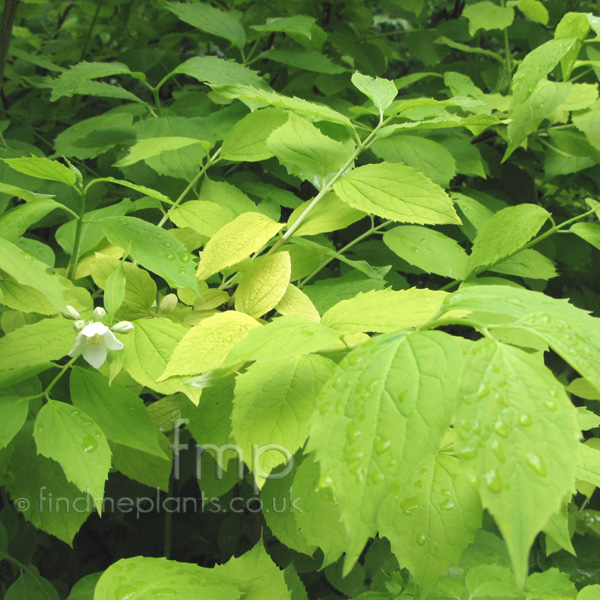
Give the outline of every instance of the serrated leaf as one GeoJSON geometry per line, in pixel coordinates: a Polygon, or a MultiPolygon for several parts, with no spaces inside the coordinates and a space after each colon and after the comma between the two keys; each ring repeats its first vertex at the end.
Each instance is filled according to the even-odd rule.
{"type": "Polygon", "coordinates": [[[533,21],[544,25],[548,25],[549,19],[549,14],[547,8],[538,0],[518,0],[515,4],[523,14],[533,21]]]}
{"type": "Polygon", "coordinates": [[[390,163],[402,163],[417,170],[437,184],[447,188],[456,174],[456,162],[452,154],[441,144],[433,140],[415,135],[402,134],[390,136],[375,142],[371,148],[375,155],[390,163]]]}
{"type": "Polygon", "coordinates": [[[165,318],[154,318],[135,321],[133,331],[128,334],[124,350],[124,369],[134,380],[143,385],[162,394],[174,394],[181,391],[188,396],[193,403],[197,404],[199,399],[200,391],[185,384],[184,379],[177,377],[172,377],[165,381],[156,382],[157,375],[164,371],[173,352],[183,337],[189,330],[184,326],[165,318]]]}
{"type": "Polygon", "coordinates": [[[159,600],[166,597],[176,598],[180,600],[192,600],[198,598],[198,590],[202,590],[202,600],[238,600],[242,595],[237,583],[219,574],[217,570],[201,567],[195,564],[150,557],[137,556],[137,557],[119,560],[106,569],[99,579],[94,592],[94,600],[113,600],[124,593],[129,595],[128,600],[159,600]]]}
{"type": "MultiPolygon", "coordinates": [[[[328,192],[322,198],[313,208],[296,231],[297,236],[309,236],[343,229],[356,222],[366,216],[364,212],[355,209],[339,199],[334,192],[328,192]]],[[[296,221],[305,211],[310,203],[308,200],[293,211],[287,223],[288,227],[292,226],[296,221]]]]}
{"type": "Polygon", "coordinates": [[[514,18],[514,9],[503,6],[499,6],[488,0],[468,5],[463,11],[463,16],[467,18],[469,22],[469,32],[471,36],[475,35],[480,28],[486,31],[498,29],[503,30],[510,26],[513,22],[514,18]]]}
{"type": "Polygon", "coordinates": [[[19,505],[28,508],[21,513],[34,526],[50,534],[71,545],[74,537],[93,510],[93,503],[87,494],[82,494],[73,483],[69,482],[61,466],[55,461],[38,454],[33,436],[33,423],[28,423],[12,442],[12,452],[7,469],[14,475],[6,484],[6,488],[13,499],[25,499],[28,503],[19,505]],[[57,498],[63,499],[57,507],[55,503],[57,498]],[[64,501],[72,509],[64,510],[64,501]]]}
{"type": "Polygon", "coordinates": [[[275,467],[292,459],[294,453],[304,444],[309,432],[309,422],[316,406],[317,396],[323,385],[332,374],[335,364],[332,360],[316,355],[309,355],[252,364],[245,372],[237,377],[231,422],[233,437],[243,453],[243,458],[260,486],[275,467]],[[257,451],[271,446],[273,447],[260,455],[257,451]]]}
{"type": "Polygon", "coordinates": [[[98,372],[87,369],[73,368],[71,372],[70,383],[71,400],[74,406],[93,419],[109,440],[161,458],[166,458],[157,441],[155,428],[151,418],[141,399],[127,389],[115,383],[111,385],[106,377],[98,372]]]}
{"type": "Polygon", "coordinates": [[[286,123],[273,131],[267,140],[267,147],[290,172],[310,181],[320,189],[328,179],[339,170],[352,154],[352,149],[322,133],[306,119],[290,112],[286,123]]]}
{"type": "Polygon", "coordinates": [[[377,515],[393,481],[403,482],[420,463],[437,452],[442,437],[448,427],[454,406],[462,355],[461,345],[456,338],[441,332],[419,332],[410,335],[394,334],[379,337],[351,352],[340,364],[320,393],[318,410],[313,418],[307,448],[319,463],[322,475],[320,485],[331,488],[334,498],[339,502],[349,538],[345,566],[346,573],[354,565],[367,540],[377,529],[377,515]]]}
{"type": "Polygon", "coordinates": [[[542,254],[535,250],[531,249],[526,249],[515,254],[490,267],[489,270],[498,273],[517,276],[526,278],[547,280],[557,276],[558,274],[555,268],[555,263],[542,254]]]}
{"type": "Polygon", "coordinates": [[[164,371],[157,379],[158,383],[176,375],[198,375],[217,368],[221,365],[231,349],[246,336],[251,330],[261,326],[258,322],[248,315],[235,311],[226,311],[206,318],[187,332],[176,347],[164,371]]]}
{"type": "Polygon", "coordinates": [[[28,412],[29,403],[27,398],[20,396],[0,396],[0,449],[5,448],[20,430],[25,422],[28,412]]]}
{"type": "Polygon", "coordinates": [[[199,145],[205,153],[208,148],[209,144],[200,140],[178,136],[171,137],[158,137],[141,140],[129,148],[127,156],[116,162],[113,166],[120,168],[130,166],[140,161],[154,157],[169,151],[176,150],[193,145],[199,145]]]}
{"type": "Polygon", "coordinates": [[[303,317],[316,322],[320,322],[320,315],[316,308],[308,296],[301,290],[292,284],[289,284],[285,293],[281,300],[276,304],[275,309],[282,315],[295,315],[303,317]]]}
{"type": "Polygon", "coordinates": [[[317,51],[295,47],[296,48],[272,48],[262,53],[259,57],[307,71],[331,75],[344,73],[346,69],[332,61],[330,57],[317,51]]]}
{"type": "Polygon", "coordinates": [[[104,302],[104,306],[110,317],[113,317],[122,305],[125,298],[126,288],[126,273],[122,262],[119,262],[119,264],[115,270],[108,276],[105,283],[104,302]]]}
{"type": "Polygon", "coordinates": [[[187,60],[178,66],[170,73],[168,77],[178,74],[185,74],[203,83],[207,83],[211,85],[233,85],[237,84],[251,86],[258,88],[263,88],[267,86],[258,73],[239,63],[215,56],[196,56],[187,60]]]}
{"type": "Polygon", "coordinates": [[[125,249],[131,244],[130,256],[149,270],[160,276],[173,285],[179,287],[197,289],[197,285],[193,258],[184,245],[169,232],[141,219],[133,217],[108,217],[98,221],[110,242],[125,249]]]}
{"type": "Polygon", "coordinates": [[[8,274],[21,284],[36,289],[55,307],[60,310],[66,307],[63,294],[67,289],[56,277],[47,273],[47,265],[37,260],[7,240],[0,238],[0,269],[8,274]]]}
{"type": "Polygon", "coordinates": [[[44,319],[36,323],[24,325],[0,338],[0,354],[4,357],[0,363],[0,371],[46,364],[50,360],[57,360],[64,357],[74,346],[76,335],[72,326],[72,322],[62,317],[58,317],[51,319],[44,319]]]}
{"type": "Polygon", "coordinates": [[[536,235],[549,217],[549,213],[540,206],[531,204],[521,204],[502,209],[484,222],[478,230],[469,259],[469,270],[471,271],[492,265],[513,254],[523,247],[528,241],[536,235]]]}
{"type": "Polygon", "coordinates": [[[342,301],[336,304],[324,313],[321,322],[325,326],[333,328],[345,334],[350,334],[360,332],[375,332],[384,333],[414,328],[424,324],[433,318],[440,310],[446,296],[446,292],[434,290],[412,288],[408,290],[395,291],[390,289],[370,291],[342,301]]]}
{"type": "Polygon", "coordinates": [[[291,273],[291,264],[289,252],[282,251],[269,256],[262,257],[250,268],[243,272],[242,279],[235,293],[235,309],[257,319],[274,308],[284,295],[289,284],[291,273]]]}
{"type": "Polygon", "coordinates": [[[513,77],[513,95],[512,106],[517,107],[531,94],[540,80],[551,72],[561,60],[573,47],[576,43],[577,39],[573,37],[550,40],[536,48],[526,56],[519,65],[513,77]]]}
{"type": "Polygon", "coordinates": [[[406,566],[414,577],[422,597],[427,597],[437,582],[450,565],[456,565],[466,547],[472,542],[476,531],[481,526],[482,510],[477,492],[461,471],[458,460],[454,457],[441,454],[429,458],[402,484],[401,488],[388,496],[380,513],[379,520],[380,533],[389,539],[394,553],[401,564],[406,566]]]}
{"type": "Polygon", "coordinates": [[[351,80],[354,86],[373,101],[374,104],[378,109],[381,115],[391,104],[397,95],[398,91],[393,81],[377,77],[371,77],[358,72],[355,72],[352,76],[351,80]]]}
{"type": "Polygon", "coordinates": [[[252,331],[242,340],[233,347],[224,364],[225,367],[237,365],[241,362],[252,361],[269,361],[308,354],[333,346],[339,341],[339,333],[329,328],[299,316],[291,315],[280,317],[265,325],[252,331]]]}
{"type": "Polygon", "coordinates": [[[90,417],[80,410],[67,403],[50,400],[42,408],[36,417],[34,436],[39,453],[58,462],[64,470],[65,474],[82,492],[90,494],[97,509],[101,512],[104,487],[111,466],[111,452],[104,434],[97,424],[92,421],[90,417]]]}
{"type": "Polygon", "coordinates": [[[236,264],[260,249],[275,235],[284,227],[263,214],[255,212],[248,212],[242,214],[222,227],[207,243],[202,254],[196,277],[200,279],[206,279],[221,270],[236,264]]]}
{"type": "Polygon", "coordinates": [[[268,159],[274,155],[267,145],[267,140],[272,132],[287,121],[288,115],[283,111],[271,108],[265,108],[253,112],[247,115],[233,126],[226,134],[223,140],[221,155],[225,160],[244,162],[254,162],[268,159]]]}
{"type": "Polygon", "coordinates": [[[356,209],[395,221],[425,224],[460,224],[460,220],[456,214],[450,198],[443,190],[415,169],[399,164],[382,163],[362,166],[355,169],[338,180],[334,186],[334,190],[340,199],[356,209]]]}
{"type": "Polygon", "coordinates": [[[1,159],[13,169],[23,174],[33,177],[63,183],[71,187],[75,187],[77,179],[75,174],[67,167],[56,161],[42,157],[32,156],[23,158],[1,159]]]}
{"type": "Polygon", "coordinates": [[[508,546],[517,583],[522,586],[527,574],[529,551],[535,537],[553,514],[559,510],[565,497],[574,491],[575,472],[579,461],[579,431],[575,409],[552,373],[536,357],[517,348],[486,339],[473,346],[466,359],[461,386],[461,401],[454,420],[458,438],[457,449],[462,464],[478,487],[483,505],[494,517],[508,546]]]}
{"type": "MultiPolygon", "coordinates": [[[[64,209],[64,206],[52,199],[42,196],[40,199],[34,200],[18,206],[3,213],[0,217],[0,237],[12,242],[17,238],[25,233],[27,229],[36,223],[52,211],[58,208],[64,209]]],[[[2,192],[2,187],[0,184],[0,192],[2,192]]],[[[32,197],[35,194],[31,193],[32,197]]]]}
{"type": "Polygon", "coordinates": [[[292,110],[299,113],[308,115],[318,120],[323,120],[335,122],[342,124],[350,128],[352,127],[351,121],[344,115],[334,110],[327,106],[315,103],[296,97],[288,97],[273,91],[261,90],[245,85],[229,85],[225,86],[216,86],[215,91],[228,98],[236,98],[251,103],[262,105],[269,105],[281,108],[292,110]]]}
{"type": "Polygon", "coordinates": [[[316,22],[314,17],[303,15],[296,15],[289,17],[283,17],[267,18],[266,23],[259,25],[253,25],[250,27],[256,31],[277,32],[282,32],[290,34],[298,34],[310,40],[312,36],[312,29],[316,22]]]}
{"type": "Polygon", "coordinates": [[[467,276],[468,256],[461,246],[453,239],[437,231],[419,226],[400,226],[385,232],[383,238],[385,245],[401,258],[426,272],[436,274],[455,279],[463,279],[467,276]]]}

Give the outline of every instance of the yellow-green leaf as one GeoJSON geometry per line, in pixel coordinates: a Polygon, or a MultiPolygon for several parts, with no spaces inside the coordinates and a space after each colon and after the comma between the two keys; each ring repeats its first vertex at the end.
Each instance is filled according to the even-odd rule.
{"type": "Polygon", "coordinates": [[[320,322],[320,314],[308,296],[302,290],[290,283],[284,295],[274,308],[282,315],[298,315],[316,322],[320,322]]]}

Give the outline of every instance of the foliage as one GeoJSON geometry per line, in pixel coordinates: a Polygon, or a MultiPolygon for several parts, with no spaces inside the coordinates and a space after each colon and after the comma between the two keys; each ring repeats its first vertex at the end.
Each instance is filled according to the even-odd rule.
{"type": "Polygon", "coordinates": [[[89,600],[187,598],[212,600],[293,599],[497,598],[594,600],[600,597],[600,507],[595,489],[600,485],[600,223],[600,98],[600,22],[595,3],[558,0],[390,0],[68,1],[24,0],[18,7],[6,0],[1,30],[6,39],[14,18],[10,50],[0,44],[2,118],[0,124],[0,445],[2,598],[89,600]]]}

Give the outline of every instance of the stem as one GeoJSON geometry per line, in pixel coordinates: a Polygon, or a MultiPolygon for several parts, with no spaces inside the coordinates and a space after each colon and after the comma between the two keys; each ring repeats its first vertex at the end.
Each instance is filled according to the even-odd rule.
{"type": "Polygon", "coordinates": [[[68,362],[62,366],[59,372],[42,393],[41,395],[46,397],[47,400],[49,400],[49,393],[62,377],[66,371],[70,368],[79,357],[79,354],[78,354],[68,362]]]}
{"type": "Polygon", "coordinates": [[[153,98],[154,96],[155,105],[158,116],[162,116],[161,115],[162,108],[159,93],[159,88],[155,87],[152,90],[153,98]]]}
{"type": "MultiPolygon", "coordinates": [[[[392,223],[392,221],[388,220],[376,226],[373,226],[362,234],[347,244],[337,252],[338,254],[342,254],[369,236],[392,223]]],[[[299,283],[298,287],[302,288],[304,286],[312,279],[324,268],[336,258],[332,257],[327,259],[326,259],[312,272],[299,283]]]]}
{"type": "Polygon", "coordinates": [[[36,584],[40,589],[45,597],[49,600],[53,600],[51,595],[49,595],[45,587],[43,586],[38,577],[29,567],[22,563],[17,559],[9,555],[4,553],[0,553],[0,560],[5,560],[12,563],[16,566],[23,571],[28,573],[32,577],[36,584]]]}
{"type": "MultiPolygon", "coordinates": [[[[510,95],[512,88],[512,55],[510,50],[507,27],[503,31],[505,51],[505,64],[507,76],[507,90],[510,95]]],[[[505,0],[501,0],[501,4],[502,8],[505,8],[505,0]]]]}
{"type": "Polygon", "coordinates": [[[100,11],[101,7],[103,3],[103,0],[101,0],[97,5],[94,15],[87,33],[86,39],[83,46],[80,58],[80,62],[83,60],[87,52],[87,48],[100,11]]]}
{"type": "Polygon", "coordinates": [[[16,16],[18,6],[20,0],[6,0],[4,6],[2,17],[2,21],[0,23],[0,92],[2,87],[4,72],[10,44],[12,36],[12,32],[16,16]]]}
{"type": "Polygon", "coordinates": [[[67,278],[73,280],[78,262],[79,258],[82,233],[84,222],[84,217],[86,202],[87,189],[85,189],[80,192],[80,212],[77,223],[74,243],[73,252],[69,265],[67,274],[67,278]]]}
{"type": "Polygon", "coordinates": [[[181,203],[187,194],[211,166],[217,163],[220,159],[221,148],[218,148],[207,160],[197,175],[193,178],[182,192],[174,203],[163,216],[157,225],[158,227],[162,227],[169,217],[169,213],[181,203]]]}
{"type": "Polygon", "coordinates": [[[385,124],[393,118],[393,116],[384,121],[382,115],[378,124],[372,132],[367,137],[364,142],[359,143],[350,157],[327,183],[323,187],[298,218],[288,229],[286,233],[272,246],[267,255],[270,255],[276,251],[288,241],[320,201],[333,187],[336,182],[346,171],[351,166],[358,156],[374,142],[379,131],[385,124]]]}

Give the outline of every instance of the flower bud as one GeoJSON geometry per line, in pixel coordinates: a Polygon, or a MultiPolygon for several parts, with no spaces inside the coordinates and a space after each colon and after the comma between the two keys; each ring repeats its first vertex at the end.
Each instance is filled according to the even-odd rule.
{"type": "Polygon", "coordinates": [[[94,317],[98,319],[101,319],[106,316],[106,312],[104,308],[102,307],[96,307],[94,310],[94,317]]]}
{"type": "Polygon", "coordinates": [[[162,313],[169,313],[174,311],[177,307],[178,303],[178,297],[174,294],[171,293],[164,296],[160,302],[159,307],[162,313]]]}
{"type": "Polygon", "coordinates": [[[79,313],[73,306],[67,305],[67,312],[62,313],[65,318],[79,320],[81,319],[81,315],[79,313]]]}
{"type": "Polygon", "coordinates": [[[111,327],[112,331],[119,333],[125,333],[130,332],[134,328],[133,324],[127,321],[121,321],[111,327]]]}
{"type": "Polygon", "coordinates": [[[75,321],[73,326],[76,331],[79,331],[85,327],[86,323],[84,320],[79,319],[75,321]]]}

